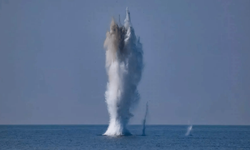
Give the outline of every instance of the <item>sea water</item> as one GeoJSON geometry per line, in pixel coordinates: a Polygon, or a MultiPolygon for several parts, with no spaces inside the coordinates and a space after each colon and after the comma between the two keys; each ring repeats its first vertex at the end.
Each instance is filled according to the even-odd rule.
{"type": "Polygon", "coordinates": [[[185,135],[187,131],[188,126],[180,125],[165,125],[161,126],[153,125],[146,126],[146,136],[141,136],[142,126],[132,125],[127,128],[134,134],[131,136],[110,137],[101,135],[107,130],[107,125],[0,125],[0,150],[67,150],[116,150],[120,149],[137,150],[180,149],[190,150],[211,149],[229,149],[233,150],[238,149],[250,149],[250,126],[205,126],[193,125],[192,130],[188,136],[185,135]]]}

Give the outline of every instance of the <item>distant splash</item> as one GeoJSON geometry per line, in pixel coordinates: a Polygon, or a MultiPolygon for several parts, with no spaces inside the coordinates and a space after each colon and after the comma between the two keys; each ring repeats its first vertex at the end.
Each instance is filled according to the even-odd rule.
{"type": "Polygon", "coordinates": [[[148,101],[146,104],[145,116],[144,114],[143,124],[142,135],[143,136],[147,135],[145,133],[146,126],[145,128],[146,122],[146,120],[148,112],[148,101]]]}
{"type": "Polygon", "coordinates": [[[189,136],[192,130],[192,125],[190,125],[187,129],[187,131],[185,135],[188,136],[189,136]]]}

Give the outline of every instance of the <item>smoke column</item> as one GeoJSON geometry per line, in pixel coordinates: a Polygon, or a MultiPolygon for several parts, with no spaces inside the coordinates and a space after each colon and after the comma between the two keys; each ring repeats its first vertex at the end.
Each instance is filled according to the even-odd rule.
{"type": "Polygon", "coordinates": [[[143,121],[143,127],[142,132],[142,136],[145,136],[146,135],[145,132],[146,119],[148,111],[148,101],[146,104],[146,108],[145,115],[143,121]]]}
{"type": "Polygon", "coordinates": [[[143,67],[143,57],[142,44],[140,43],[140,39],[136,37],[134,30],[131,24],[130,14],[127,8],[126,10],[126,17],[124,21],[124,25],[119,25],[112,19],[110,27],[110,31],[106,32],[106,38],[104,43],[104,47],[106,50],[106,69],[108,77],[107,89],[105,95],[107,105],[110,118],[109,126],[107,130],[104,134],[109,136],[130,135],[130,133],[126,127],[129,121],[132,116],[131,110],[139,100],[140,96],[137,89],[137,86],[141,78],[143,67]]]}

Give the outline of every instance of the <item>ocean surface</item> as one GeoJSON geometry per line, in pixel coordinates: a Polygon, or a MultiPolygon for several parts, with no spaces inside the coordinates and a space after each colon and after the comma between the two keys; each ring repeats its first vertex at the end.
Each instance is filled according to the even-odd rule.
{"type": "Polygon", "coordinates": [[[198,150],[213,150],[217,149],[221,150],[225,149],[230,150],[250,149],[250,126],[193,126],[189,136],[185,136],[188,126],[174,125],[159,126],[151,125],[146,127],[146,136],[141,136],[142,126],[133,125],[128,127],[133,134],[132,136],[113,137],[101,136],[106,131],[107,127],[106,125],[0,125],[0,150],[75,150],[120,150],[118,149],[126,150],[156,150],[164,149],[169,150],[173,149],[198,150]]]}

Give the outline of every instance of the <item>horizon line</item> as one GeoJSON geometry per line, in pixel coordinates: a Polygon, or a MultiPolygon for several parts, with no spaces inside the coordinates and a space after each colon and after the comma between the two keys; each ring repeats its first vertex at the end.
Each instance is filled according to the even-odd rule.
{"type": "MultiPolygon", "coordinates": [[[[44,126],[42,125],[47,126],[86,126],[90,125],[97,126],[107,126],[110,124],[0,124],[0,126],[9,126],[7,125],[12,126],[44,126]]],[[[250,124],[145,124],[148,126],[192,126],[190,125],[195,126],[250,126],[250,124]]],[[[142,124],[130,124],[127,126],[142,126],[142,124]]]]}

